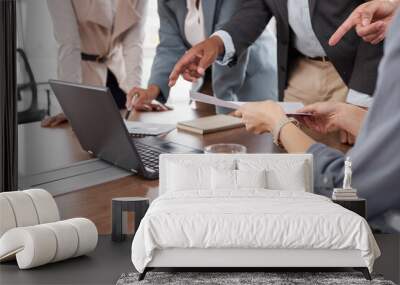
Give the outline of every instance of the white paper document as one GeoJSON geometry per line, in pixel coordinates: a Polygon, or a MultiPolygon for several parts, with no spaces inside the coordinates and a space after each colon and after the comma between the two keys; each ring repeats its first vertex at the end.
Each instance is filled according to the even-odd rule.
{"type": "Polygon", "coordinates": [[[130,134],[138,134],[142,135],[155,136],[170,132],[176,128],[176,126],[171,124],[164,124],[146,123],[134,121],[128,121],[124,120],[124,122],[130,134]]]}
{"type": "MultiPolygon", "coordinates": [[[[206,95],[198,92],[195,92],[191,91],[190,93],[190,97],[192,100],[221,107],[229,108],[232,109],[236,110],[237,109],[244,104],[248,103],[250,102],[232,101],[227,101],[219,99],[213,96],[206,95]]],[[[311,114],[303,113],[298,113],[297,111],[305,106],[304,105],[304,104],[300,102],[276,102],[280,105],[281,105],[287,115],[309,115],[311,114]]]]}

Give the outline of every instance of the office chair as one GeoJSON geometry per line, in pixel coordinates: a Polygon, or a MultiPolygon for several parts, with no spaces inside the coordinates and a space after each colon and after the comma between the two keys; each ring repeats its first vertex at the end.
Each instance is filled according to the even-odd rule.
{"type": "Polygon", "coordinates": [[[25,52],[22,48],[17,48],[17,53],[21,58],[26,72],[28,76],[29,82],[25,83],[17,84],[17,91],[18,101],[22,101],[22,92],[26,90],[30,90],[32,95],[31,103],[28,109],[23,111],[18,112],[18,124],[23,124],[33,122],[41,121],[46,115],[50,115],[50,104],[51,106],[50,97],[50,90],[46,88],[47,98],[47,109],[39,109],[38,102],[38,86],[43,85],[48,85],[48,82],[37,83],[33,74],[32,69],[29,62],[25,52]]]}

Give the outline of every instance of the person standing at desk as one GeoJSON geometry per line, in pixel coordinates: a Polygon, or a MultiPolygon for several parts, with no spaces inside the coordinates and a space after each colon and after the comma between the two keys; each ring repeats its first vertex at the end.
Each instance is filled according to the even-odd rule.
{"type": "MultiPolygon", "coordinates": [[[[151,101],[155,99],[165,104],[169,96],[170,90],[168,83],[168,79],[170,72],[180,57],[193,46],[204,40],[224,25],[239,8],[242,1],[236,0],[158,0],[158,10],[160,18],[160,41],[152,68],[150,80],[146,89],[136,88],[129,94],[127,105],[128,109],[133,105],[134,109],[152,111],[151,101]]],[[[217,64],[208,69],[201,81],[194,85],[194,88],[210,95],[213,94],[217,97],[226,100],[255,101],[268,99],[277,100],[276,40],[272,32],[267,29],[263,29],[248,50],[242,54],[235,67],[231,68],[217,64]]],[[[217,109],[218,112],[226,112],[222,109],[217,109]]]]}
{"type": "MultiPolygon", "coordinates": [[[[126,96],[133,87],[141,84],[142,75],[144,28],[148,0],[48,0],[48,6],[53,23],[55,37],[59,45],[58,56],[58,79],[71,82],[109,87],[117,106],[121,109],[125,108],[126,96]]],[[[52,127],[67,121],[63,113],[44,119],[41,126],[52,127]]]]}
{"type": "Polygon", "coordinates": [[[247,0],[242,2],[241,7],[231,20],[220,28],[213,36],[193,47],[176,65],[170,76],[170,86],[174,85],[180,74],[189,80],[194,80],[204,74],[204,70],[218,58],[224,56],[222,63],[233,65],[262,32],[272,16],[277,18],[279,99],[287,101],[300,101],[306,104],[322,101],[344,101],[368,108],[372,102],[372,95],[375,88],[378,64],[382,56],[382,43],[374,45],[361,41],[354,32],[349,33],[341,43],[335,47],[329,46],[328,41],[329,37],[335,30],[356,7],[365,1],[357,0],[247,0]]]}

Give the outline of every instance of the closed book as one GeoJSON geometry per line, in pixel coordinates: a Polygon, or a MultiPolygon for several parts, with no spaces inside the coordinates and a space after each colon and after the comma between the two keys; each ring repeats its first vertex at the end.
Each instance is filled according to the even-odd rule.
{"type": "Polygon", "coordinates": [[[334,191],[336,193],[355,193],[358,191],[355,189],[349,189],[335,188],[334,191]]]}
{"type": "Polygon", "coordinates": [[[356,192],[352,193],[340,193],[334,192],[334,195],[339,196],[357,196],[357,193],[356,192]]]}
{"type": "Polygon", "coordinates": [[[243,127],[244,125],[240,118],[235,117],[227,115],[220,114],[220,115],[209,116],[189,121],[185,121],[177,123],[177,129],[187,131],[199,134],[205,134],[212,133],[220,131],[223,131],[236,128],[243,127]]]}
{"type": "Polygon", "coordinates": [[[358,197],[356,196],[340,196],[332,195],[332,199],[337,200],[358,200],[358,197]]]}

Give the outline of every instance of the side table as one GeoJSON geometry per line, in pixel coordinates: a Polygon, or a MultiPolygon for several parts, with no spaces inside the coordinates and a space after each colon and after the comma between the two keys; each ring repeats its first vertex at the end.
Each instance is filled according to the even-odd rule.
{"type": "Polygon", "coordinates": [[[122,197],[118,198],[112,198],[112,240],[118,242],[125,240],[126,236],[127,220],[127,212],[135,212],[135,231],[137,229],[149,206],[149,198],[141,197],[122,197]]]}
{"type": "Polygon", "coordinates": [[[345,200],[332,199],[333,202],[340,205],[345,208],[356,213],[362,217],[365,218],[367,217],[366,208],[366,201],[365,199],[357,198],[359,199],[345,200]]]}

